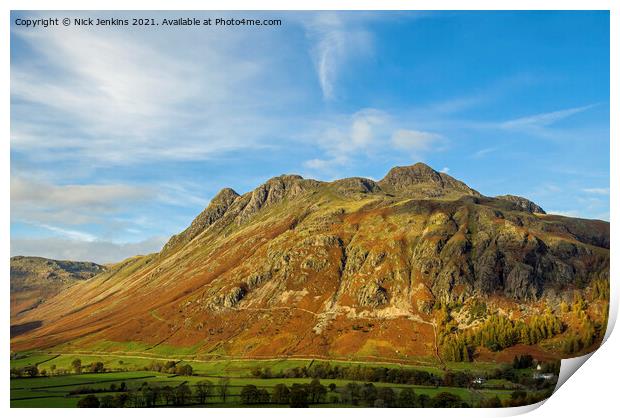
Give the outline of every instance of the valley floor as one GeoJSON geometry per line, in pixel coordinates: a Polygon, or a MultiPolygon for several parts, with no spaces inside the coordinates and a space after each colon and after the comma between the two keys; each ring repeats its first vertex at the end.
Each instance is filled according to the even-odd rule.
{"type": "MultiPolygon", "coordinates": [[[[274,407],[289,406],[270,403],[242,405],[242,392],[248,384],[272,393],[276,385],[310,384],[311,379],[286,377],[264,378],[253,376],[253,370],[267,368],[274,374],[295,368],[310,368],[326,361],[307,359],[288,359],[254,360],[235,359],[214,361],[187,361],[175,359],[177,364],[189,364],[193,370],[193,376],[182,376],[145,370],[155,358],[147,356],[99,353],[95,354],[32,352],[18,355],[11,361],[11,368],[16,369],[34,365],[47,376],[11,378],[11,407],[76,407],[79,401],[90,393],[100,398],[119,395],[121,383],[129,393],[138,391],[142,388],[187,385],[196,393],[196,384],[207,380],[213,383],[213,390],[205,402],[189,401],[186,406],[201,407],[240,407],[247,406],[274,407]],[[72,362],[78,357],[84,366],[101,361],[108,371],[100,373],[68,373],[72,368],[72,362]],[[229,393],[224,401],[219,393],[218,385],[222,378],[229,378],[229,393]]],[[[377,389],[390,388],[397,394],[404,388],[412,388],[416,396],[425,395],[430,399],[442,393],[454,394],[469,405],[477,405],[494,397],[506,403],[515,392],[524,388],[507,380],[498,379],[486,381],[475,388],[437,385],[431,386],[372,382],[377,389]]],[[[309,405],[313,407],[338,407],[367,406],[362,403],[353,404],[342,402],[342,391],[353,380],[337,379],[319,379],[327,390],[320,403],[309,405]]],[[[415,366],[381,363],[328,361],[332,366],[355,366],[362,364],[369,367],[404,368],[424,371],[443,377],[447,370],[441,365],[421,365],[415,366]]],[[[475,371],[479,373],[493,370],[500,365],[493,363],[455,363],[448,365],[451,371],[475,371]]],[[[356,380],[357,385],[364,385],[363,381],[356,380]]]]}

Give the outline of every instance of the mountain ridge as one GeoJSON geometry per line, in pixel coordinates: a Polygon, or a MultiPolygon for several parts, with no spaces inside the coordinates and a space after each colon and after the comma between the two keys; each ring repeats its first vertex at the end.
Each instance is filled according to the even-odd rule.
{"type": "Polygon", "coordinates": [[[34,308],[49,298],[54,296],[66,288],[80,281],[89,279],[106,270],[105,266],[90,262],[80,262],[64,260],[57,260],[40,257],[28,256],[15,256],[10,258],[11,317],[15,317],[19,314],[34,308]]]}
{"type": "Polygon", "coordinates": [[[27,314],[23,321],[42,321],[41,326],[11,340],[15,349],[61,346],[113,348],[131,342],[152,351],[162,347],[191,347],[199,355],[253,356],[270,355],[364,356],[369,355],[401,359],[436,354],[437,306],[457,303],[465,306],[483,299],[494,311],[518,315],[542,313],[547,305],[559,309],[560,303],[589,288],[594,281],[609,279],[609,223],[547,215],[520,200],[486,197],[457,180],[421,164],[392,170],[379,182],[358,177],[324,182],[288,175],[275,177],[241,196],[231,189],[223,189],[184,232],[172,237],[161,252],[134,259],[83,284],[71,288],[27,314]]]}

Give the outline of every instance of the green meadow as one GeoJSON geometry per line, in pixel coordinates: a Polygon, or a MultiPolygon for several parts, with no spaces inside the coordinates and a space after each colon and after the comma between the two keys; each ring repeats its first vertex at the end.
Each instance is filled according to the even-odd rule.
{"type": "MultiPolygon", "coordinates": [[[[119,395],[121,383],[127,393],[138,392],[145,387],[155,388],[188,386],[194,394],[199,382],[210,381],[213,385],[213,391],[200,406],[195,402],[188,406],[213,407],[226,407],[241,406],[241,393],[248,384],[272,394],[276,385],[284,384],[290,387],[295,384],[304,385],[310,384],[311,379],[307,377],[279,377],[267,378],[254,376],[253,370],[258,368],[271,370],[274,374],[295,368],[311,368],[328,361],[291,359],[281,360],[249,360],[175,361],[177,365],[190,364],[194,374],[185,376],[148,370],[144,370],[152,363],[154,359],[125,356],[36,353],[24,353],[11,361],[12,369],[35,365],[45,376],[11,378],[11,407],[76,407],[81,398],[89,394],[101,397],[119,395]],[[97,362],[104,363],[106,373],[73,373],[72,362],[78,358],[84,366],[97,362]],[[219,394],[218,386],[223,378],[228,378],[228,393],[225,402],[219,394]]],[[[490,388],[480,387],[476,389],[450,386],[427,386],[378,382],[372,382],[377,389],[391,388],[397,396],[403,388],[411,388],[416,396],[425,395],[432,398],[441,393],[457,395],[463,401],[473,406],[483,400],[497,397],[502,401],[510,399],[514,386],[509,381],[495,380],[490,388]],[[508,389],[497,389],[504,386],[508,389]]],[[[354,406],[341,403],[341,391],[353,380],[335,379],[320,379],[320,383],[327,389],[322,402],[310,407],[341,407],[354,406]]],[[[442,377],[447,372],[438,366],[415,366],[387,365],[382,363],[375,366],[426,371],[442,377]]],[[[356,367],[359,363],[329,361],[331,365],[356,367]]],[[[489,370],[498,365],[487,364],[482,367],[489,370]]],[[[257,406],[284,406],[288,405],[262,404],[257,406]]],[[[360,386],[365,382],[355,381],[360,386]]],[[[372,363],[362,364],[373,367],[372,363]]]]}

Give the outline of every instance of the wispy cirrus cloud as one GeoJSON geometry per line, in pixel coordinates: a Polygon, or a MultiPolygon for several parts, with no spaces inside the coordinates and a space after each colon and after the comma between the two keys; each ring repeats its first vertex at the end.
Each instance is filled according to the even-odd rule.
{"type": "MultiPolygon", "coordinates": [[[[477,172],[484,166],[463,168],[462,155],[485,159],[486,170],[505,173],[492,180],[507,183],[505,162],[521,168],[522,190],[550,183],[564,185],[563,178],[549,177],[530,158],[518,160],[537,139],[552,137],[562,139],[540,148],[540,158],[566,165],[566,137],[594,141],[589,128],[606,125],[597,121],[605,106],[587,112],[590,106],[574,107],[552,93],[546,101],[539,70],[556,58],[550,55],[535,67],[517,66],[523,75],[511,75],[495,69],[496,57],[485,63],[484,37],[474,40],[471,51],[489,72],[453,83],[437,75],[447,68],[456,75],[468,72],[445,43],[438,50],[433,43],[437,34],[435,22],[414,22],[419,13],[365,12],[274,13],[286,23],[279,28],[225,29],[187,28],[164,31],[141,31],[130,28],[60,28],[56,31],[30,30],[12,26],[11,99],[11,133],[12,175],[17,181],[12,204],[12,233],[15,238],[56,236],[48,242],[50,252],[63,242],[125,242],[176,233],[188,224],[220,187],[231,186],[243,193],[270,176],[306,168],[306,176],[380,175],[384,168],[421,159],[436,167],[449,167],[456,172],[477,172]],[[528,115],[527,109],[540,109],[540,103],[548,103],[548,112],[528,115]],[[570,132],[562,130],[562,122],[574,117],[570,132]]],[[[605,186],[605,161],[578,165],[586,173],[602,172],[602,177],[573,185],[571,193],[604,199],[604,194],[581,190],[593,186],[605,186]]],[[[588,80],[588,95],[571,94],[570,103],[604,102],[607,97],[588,80]]],[[[558,201],[567,191],[538,190],[553,208],[573,209],[574,195],[568,203],[558,201]]],[[[447,24],[459,21],[457,16],[441,16],[447,24]]],[[[463,25],[450,26],[457,37],[463,25]]],[[[518,60],[519,50],[505,58],[518,60]]],[[[81,12],[94,15],[120,12],[81,12]]],[[[36,12],[17,12],[36,18],[36,12]]],[[[476,180],[490,178],[487,172],[476,180]]]]}
{"type": "Polygon", "coordinates": [[[536,114],[509,120],[501,123],[500,128],[505,129],[526,130],[542,128],[553,124],[557,122],[582,112],[586,111],[597,105],[594,104],[584,106],[565,109],[543,113],[536,114]]]}
{"type": "Polygon", "coordinates": [[[94,241],[97,239],[95,235],[80,231],[76,230],[63,228],[55,226],[44,224],[38,224],[38,226],[53,232],[65,238],[75,241],[85,242],[89,243],[94,241]]]}
{"type": "Polygon", "coordinates": [[[589,194],[602,195],[609,195],[610,191],[610,189],[608,188],[583,188],[582,191],[589,194]]]}
{"type": "Polygon", "coordinates": [[[485,157],[485,156],[494,152],[497,150],[497,147],[488,147],[479,150],[473,153],[472,156],[473,158],[477,159],[485,157]]]}
{"type": "Polygon", "coordinates": [[[336,84],[341,74],[342,67],[361,55],[368,55],[372,53],[373,45],[372,34],[354,19],[344,20],[340,14],[326,12],[317,14],[311,19],[305,23],[306,33],[312,43],[311,54],[318,79],[324,99],[331,100],[336,97],[336,84]]]}
{"type": "Polygon", "coordinates": [[[11,140],[12,150],[42,161],[60,160],[80,156],[92,165],[123,165],[167,160],[188,161],[205,160],[238,149],[262,148],[261,138],[274,130],[273,120],[264,116],[270,106],[264,106],[265,100],[276,108],[290,97],[270,76],[268,55],[261,59],[252,59],[245,56],[243,38],[215,32],[193,48],[169,48],[169,41],[185,42],[186,36],[146,38],[138,34],[118,33],[70,27],[54,31],[14,30],[13,34],[32,50],[35,61],[17,60],[13,65],[11,88],[13,106],[11,140]]]}

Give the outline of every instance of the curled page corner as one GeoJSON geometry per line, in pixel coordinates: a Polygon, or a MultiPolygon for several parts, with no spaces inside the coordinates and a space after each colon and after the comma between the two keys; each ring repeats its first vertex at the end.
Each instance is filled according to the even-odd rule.
{"type": "Polygon", "coordinates": [[[609,310],[606,330],[601,345],[605,343],[613,330],[615,326],[616,321],[618,312],[618,306],[619,298],[617,285],[615,285],[610,279],[610,291],[609,310]]]}
{"type": "Polygon", "coordinates": [[[594,354],[595,350],[583,356],[561,360],[560,374],[559,374],[557,383],[553,393],[555,393],[576,371],[594,354]]]}

